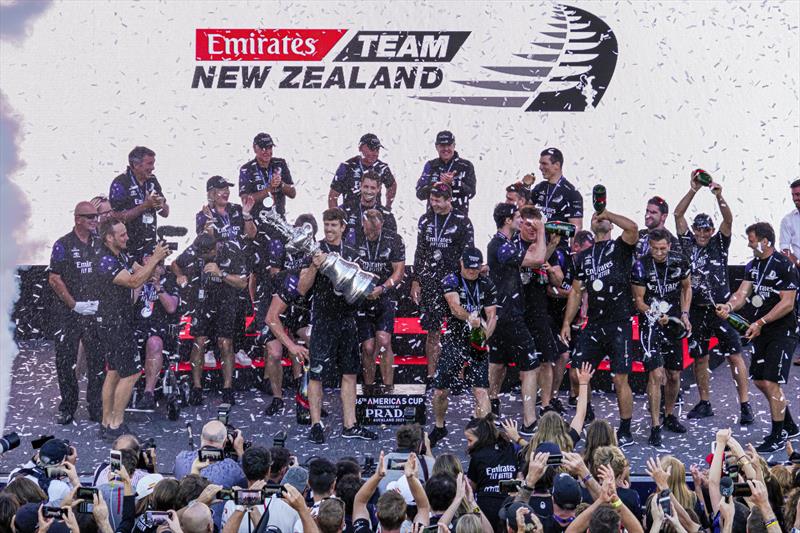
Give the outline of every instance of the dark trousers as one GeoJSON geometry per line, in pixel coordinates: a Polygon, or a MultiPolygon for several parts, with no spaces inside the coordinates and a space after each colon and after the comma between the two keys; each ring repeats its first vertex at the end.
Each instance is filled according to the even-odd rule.
{"type": "Polygon", "coordinates": [[[96,324],[93,317],[81,317],[75,315],[63,319],[60,327],[55,333],[56,368],[60,392],[62,397],[59,407],[60,412],[73,414],[77,410],[79,395],[79,387],[76,375],[77,354],[80,341],[82,340],[86,357],[88,381],[87,395],[88,409],[91,415],[102,416],[102,388],[104,377],[104,359],[101,352],[96,324]]]}

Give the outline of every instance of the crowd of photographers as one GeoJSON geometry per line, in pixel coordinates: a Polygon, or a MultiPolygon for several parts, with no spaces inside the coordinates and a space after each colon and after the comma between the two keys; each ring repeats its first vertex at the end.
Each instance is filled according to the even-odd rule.
{"type": "Polygon", "coordinates": [[[612,427],[604,420],[594,420],[585,429],[585,444],[576,452],[582,416],[576,416],[569,425],[557,412],[546,412],[530,442],[519,435],[516,422],[505,420],[498,426],[492,416],[470,420],[465,429],[468,459],[466,466],[452,453],[434,455],[427,434],[418,424],[401,426],[396,433],[396,448],[362,460],[344,456],[335,463],[325,457],[299,458],[285,447],[286,433],[278,432],[270,446],[246,442],[243,434],[218,420],[209,421],[202,429],[200,448],[180,452],[175,459],[173,477],[156,473],[156,443],[125,434],[113,442],[107,460],[96,466],[90,482],[77,476],[80,452],[66,440],[46,436],[32,445],[37,449],[31,460],[11,473],[0,495],[0,533],[89,532],[181,533],[320,532],[324,533],[519,532],[677,532],[681,533],[746,531],[750,533],[800,532],[800,454],[787,444],[790,463],[770,466],[750,445],[743,447],[727,428],[717,431],[711,455],[690,466],[691,484],[683,462],[669,455],[647,461],[650,494],[633,488],[629,465],[612,427]]]}

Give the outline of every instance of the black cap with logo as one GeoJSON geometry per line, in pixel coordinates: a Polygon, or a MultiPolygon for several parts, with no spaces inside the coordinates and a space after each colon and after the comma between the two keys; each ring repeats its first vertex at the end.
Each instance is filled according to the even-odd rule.
{"type": "Polygon", "coordinates": [[[696,229],[714,229],[714,223],[712,219],[709,215],[704,213],[699,213],[701,214],[696,215],[693,222],[692,227],[696,229]]]}
{"type": "Polygon", "coordinates": [[[455,138],[452,132],[447,130],[438,132],[436,136],[435,144],[440,145],[449,145],[455,143],[455,138]]]}
{"type": "Polygon", "coordinates": [[[379,139],[376,135],[371,133],[367,133],[362,136],[359,141],[359,147],[362,145],[367,145],[369,149],[376,150],[379,148],[385,148],[381,143],[379,139]]]}
{"type": "Polygon", "coordinates": [[[272,137],[267,133],[261,132],[254,137],[253,144],[263,149],[273,147],[274,143],[272,137]]]}
{"type": "Polygon", "coordinates": [[[229,182],[222,177],[217,175],[215,175],[208,179],[206,185],[206,191],[210,191],[213,189],[219,189],[233,186],[233,184],[229,182]]]}
{"type": "Polygon", "coordinates": [[[483,261],[483,256],[481,251],[477,248],[468,246],[464,250],[461,257],[463,264],[464,268],[471,269],[476,269],[481,268],[483,261]]]}

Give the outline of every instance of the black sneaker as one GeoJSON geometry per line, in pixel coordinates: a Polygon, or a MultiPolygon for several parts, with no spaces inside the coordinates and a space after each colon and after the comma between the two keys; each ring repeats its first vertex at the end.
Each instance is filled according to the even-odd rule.
{"type": "Polygon", "coordinates": [[[358,424],[356,424],[349,428],[344,428],[342,432],[342,437],[346,439],[377,440],[378,436],[376,433],[358,424]]]}
{"type": "Polygon", "coordinates": [[[94,422],[98,422],[98,423],[102,421],[102,412],[97,412],[89,411],[89,420],[94,422]]]}
{"type": "Polygon", "coordinates": [[[204,401],[202,388],[196,388],[192,387],[190,391],[189,400],[189,404],[194,406],[198,406],[203,405],[204,401]]]}
{"type": "Polygon", "coordinates": [[[436,446],[438,442],[444,438],[448,433],[447,427],[442,427],[434,426],[434,429],[429,433],[428,437],[432,448],[436,446]]]}
{"type": "Polygon", "coordinates": [[[577,397],[569,396],[568,399],[568,405],[573,408],[577,406],[578,400],[578,398],[577,397]]]}
{"type": "Polygon", "coordinates": [[[553,405],[548,404],[547,406],[541,407],[539,409],[538,414],[539,412],[539,417],[543,416],[546,412],[554,411],[555,413],[555,409],[551,406],[553,405]]]}
{"type": "Polygon", "coordinates": [[[661,426],[652,426],[651,429],[650,436],[648,442],[651,446],[659,448],[662,446],[661,426]]]}
{"type": "Polygon", "coordinates": [[[788,426],[784,423],[783,435],[785,439],[794,438],[800,435],[800,428],[795,424],[788,426]]]}
{"type": "Polygon", "coordinates": [[[739,425],[752,425],[755,421],[754,414],[752,408],[749,403],[745,403],[741,405],[739,425]]]}
{"type": "Polygon", "coordinates": [[[686,427],[680,423],[675,414],[666,416],[664,420],[663,427],[672,432],[677,433],[686,433],[687,431],[686,427]]]}
{"type": "Polygon", "coordinates": [[[535,403],[536,406],[541,406],[542,404],[542,400],[541,395],[537,395],[535,403]]]}
{"type": "Polygon", "coordinates": [[[319,444],[324,443],[325,439],[323,431],[323,427],[321,423],[317,423],[311,426],[308,436],[308,440],[314,443],[319,444]]]}
{"type": "Polygon", "coordinates": [[[55,422],[60,425],[67,425],[72,423],[74,419],[74,415],[72,413],[64,412],[60,412],[56,417],[55,422]]]}
{"type": "Polygon", "coordinates": [[[519,430],[519,435],[526,437],[531,437],[535,434],[537,425],[538,423],[538,419],[529,425],[523,425],[519,430]]]}
{"type": "Polygon", "coordinates": [[[283,398],[273,397],[272,401],[265,410],[265,416],[273,416],[279,413],[285,406],[283,398]]]}
{"type": "Polygon", "coordinates": [[[588,402],[587,406],[586,415],[585,414],[584,424],[586,424],[590,423],[595,420],[595,415],[592,404],[588,402]]]}
{"type": "Polygon", "coordinates": [[[499,398],[495,399],[490,399],[491,411],[493,415],[497,418],[501,417],[500,416],[500,407],[501,403],[499,398]]]}
{"type": "Polygon", "coordinates": [[[232,388],[222,388],[222,399],[223,403],[226,403],[232,406],[236,404],[234,392],[232,388]]]}
{"type": "Polygon", "coordinates": [[[769,434],[760,445],[755,448],[758,453],[771,453],[784,449],[785,441],[782,434],[779,438],[773,435],[774,434],[769,434]]]}
{"type": "Polygon", "coordinates": [[[104,439],[105,437],[106,432],[108,431],[108,427],[101,424],[98,431],[98,436],[100,439],[104,439]]]}
{"type": "Polygon", "coordinates": [[[635,441],[634,440],[630,432],[628,431],[623,432],[618,430],[617,433],[618,448],[624,448],[633,445],[635,441]]]}
{"type": "Polygon", "coordinates": [[[122,425],[117,428],[113,428],[109,427],[105,429],[104,435],[104,439],[107,440],[113,441],[125,434],[126,434],[122,425]]]}
{"type": "Polygon", "coordinates": [[[550,402],[550,406],[554,410],[560,414],[564,413],[565,409],[561,401],[558,397],[553,397],[550,402]]]}
{"type": "Polygon", "coordinates": [[[321,418],[327,418],[329,415],[328,411],[323,408],[321,408],[321,418]]]}
{"type": "Polygon", "coordinates": [[[155,410],[156,406],[155,396],[153,392],[144,392],[138,402],[137,408],[141,410],[155,410]]]}
{"type": "Polygon", "coordinates": [[[702,418],[713,417],[714,413],[712,408],[710,402],[701,400],[687,413],[687,419],[697,419],[702,418]]]}

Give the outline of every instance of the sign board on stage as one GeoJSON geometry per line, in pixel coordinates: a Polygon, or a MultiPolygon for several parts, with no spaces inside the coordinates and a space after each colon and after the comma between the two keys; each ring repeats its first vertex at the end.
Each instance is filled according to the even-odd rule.
{"type": "Polygon", "coordinates": [[[381,385],[371,386],[357,385],[356,417],[359,424],[366,425],[400,425],[413,423],[426,424],[425,395],[425,385],[417,384],[400,384],[389,387],[381,385]]]}

